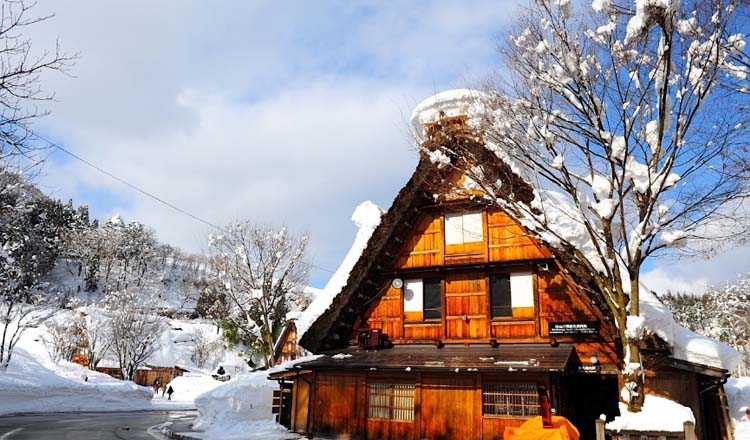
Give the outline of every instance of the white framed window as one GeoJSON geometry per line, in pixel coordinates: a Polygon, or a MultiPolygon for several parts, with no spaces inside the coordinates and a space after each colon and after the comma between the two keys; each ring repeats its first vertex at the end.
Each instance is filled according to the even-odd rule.
{"type": "Polygon", "coordinates": [[[404,283],[404,313],[411,313],[418,312],[421,316],[421,320],[429,320],[440,319],[442,316],[442,291],[441,280],[438,278],[429,278],[427,279],[420,279],[406,280],[404,283]]]}
{"type": "Polygon", "coordinates": [[[491,318],[504,318],[513,317],[513,308],[525,308],[534,307],[534,294],[532,273],[528,272],[510,273],[512,274],[493,275],[490,279],[490,296],[491,318]]]}
{"type": "Polygon", "coordinates": [[[473,213],[451,214],[445,214],[445,241],[446,245],[479,242],[483,241],[484,234],[483,231],[482,212],[471,212],[473,213]]]}

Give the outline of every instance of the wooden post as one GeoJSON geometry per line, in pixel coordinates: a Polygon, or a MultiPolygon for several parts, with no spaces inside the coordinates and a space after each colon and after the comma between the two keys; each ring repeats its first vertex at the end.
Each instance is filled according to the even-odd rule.
{"type": "Polygon", "coordinates": [[[596,436],[596,440],[605,440],[605,421],[599,418],[597,418],[595,422],[596,436]]]}
{"type": "Polygon", "coordinates": [[[684,421],[684,426],[685,440],[697,440],[695,433],[695,427],[693,422],[687,421],[685,423],[684,421]]]}

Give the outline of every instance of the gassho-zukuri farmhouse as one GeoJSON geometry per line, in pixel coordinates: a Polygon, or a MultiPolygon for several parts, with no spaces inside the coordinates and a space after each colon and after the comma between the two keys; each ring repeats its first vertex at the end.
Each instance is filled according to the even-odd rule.
{"type": "MultiPolygon", "coordinates": [[[[552,412],[577,428],[582,439],[596,439],[596,421],[604,416],[610,430],[630,428],[626,421],[615,419],[625,407],[619,404],[622,385],[618,380],[620,343],[617,329],[603,300],[591,286],[589,273],[573,264],[564,251],[547,244],[469,186],[459,167],[446,167],[430,153],[443,144],[460,143],[480,156],[487,153],[480,136],[467,123],[467,109],[475,98],[470,90],[442,92],[418,105],[412,117],[413,130],[422,143],[419,164],[386,213],[369,202],[360,206],[353,216],[360,229],[351,251],[320,296],[293,324],[277,347],[295,358],[297,337],[303,350],[319,355],[269,376],[280,384],[277,402],[280,422],[296,433],[325,438],[380,439],[507,439],[527,421],[552,412]]],[[[683,422],[694,419],[694,432],[682,437],[668,433],[654,438],[732,439],[732,431],[723,384],[739,359],[732,348],[679,327],[656,295],[642,291],[641,310],[648,332],[642,347],[648,396],[642,417],[663,417],[659,426],[677,426],[669,431],[682,431],[683,422]]],[[[534,197],[530,185],[497,158],[497,171],[516,198],[534,197]]]]}

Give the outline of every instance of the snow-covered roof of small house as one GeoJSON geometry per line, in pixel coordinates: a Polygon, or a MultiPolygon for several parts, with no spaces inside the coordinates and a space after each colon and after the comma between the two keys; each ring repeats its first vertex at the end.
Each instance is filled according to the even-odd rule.
{"type": "Polygon", "coordinates": [[[647,288],[641,288],[640,293],[640,313],[645,321],[646,328],[668,343],[673,348],[672,357],[694,363],[724,369],[731,372],[736,368],[741,359],[741,354],[729,345],[696,333],[678,324],[674,319],[671,310],[647,288]]]}
{"type": "Polygon", "coordinates": [[[469,114],[471,106],[475,104],[478,98],[482,96],[482,92],[470,89],[455,89],[442,92],[427,98],[417,105],[412,114],[410,120],[412,135],[420,142],[425,139],[425,125],[435,122],[442,118],[460,116],[469,114]]]}
{"type": "Polygon", "coordinates": [[[380,223],[383,210],[371,201],[365,201],[358,206],[352,215],[352,220],[359,229],[351,248],[338,268],[324,288],[304,311],[296,317],[296,323],[298,339],[302,338],[315,320],[329,308],[333,300],[341,291],[346,284],[352,269],[360,257],[375,229],[380,223]]]}

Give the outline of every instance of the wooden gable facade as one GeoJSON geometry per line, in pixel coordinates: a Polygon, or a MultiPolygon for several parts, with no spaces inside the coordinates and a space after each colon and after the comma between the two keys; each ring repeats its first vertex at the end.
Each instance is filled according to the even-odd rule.
{"type": "MultiPolygon", "coordinates": [[[[300,344],[311,352],[327,355],[271,376],[293,394],[281,417],[292,431],[322,438],[413,439],[502,439],[506,428],[518,426],[541,412],[545,402],[577,426],[583,439],[594,439],[594,421],[603,413],[609,420],[618,414],[618,342],[616,329],[597,295],[578,286],[586,285],[586,274],[566,263],[565,256],[545,245],[500,209],[466,188],[462,173],[440,168],[423,155],[412,178],[397,196],[333,304],[302,337],[300,344]]],[[[689,376],[693,387],[685,390],[676,383],[665,384],[652,373],[648,383],[652,392],[679,398],[700,417],[701,411],[725,417],[718,402],[709,403],[700,390],[712,386],[719,391],[726,371],[657,362],[649,371],[665,368],[689,376]]],[[[727,438],[726,420],[720,418],[713,427],[704,428],[704,439],[727,438]]],[[[523,197],[525,184],[500,163],[498,172],[514,183],[517,197],[523,197]]],[[[666,355],[664,344],[658,341],[643,350],[662,360],[666,355]]],[[[469,139],[460,123],[452,141],[469,139]]],[[[719,392],[711,392],[711,399],[723,399],[719,392]]]]}

